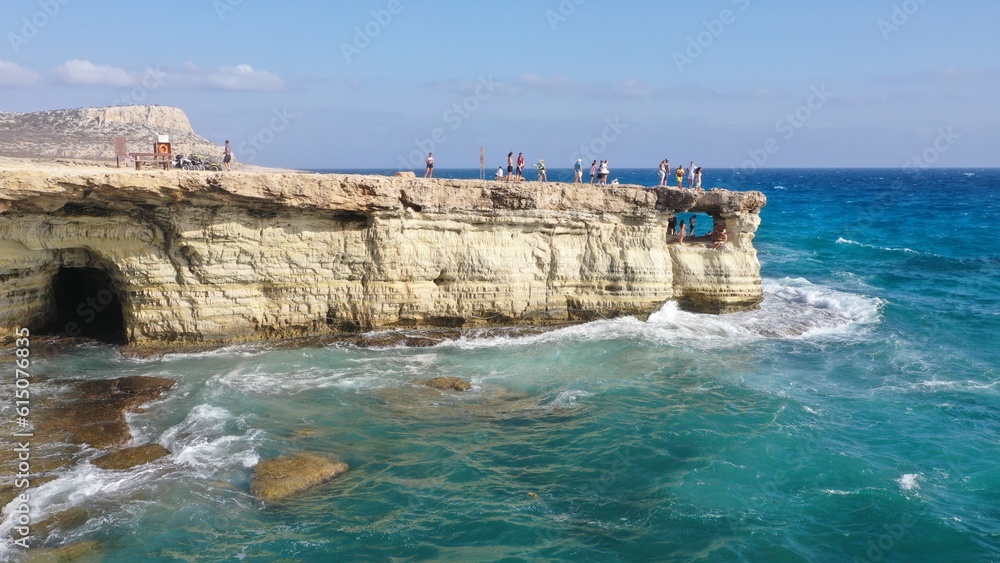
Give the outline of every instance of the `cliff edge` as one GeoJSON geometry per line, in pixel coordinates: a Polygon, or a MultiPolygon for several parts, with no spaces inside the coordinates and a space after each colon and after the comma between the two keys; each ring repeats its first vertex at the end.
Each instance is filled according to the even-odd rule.
{"type": "Polygon", "coordinates": [[[412,179],[371,176],[236,172],[230,173],[45,170],[23,169],[0,170],[0,328],[8,340],[18,326],[76,335],[118,330],[121,339],[137,346],[220,344],[399,327],[458,327],[555,324],[626,315],[644,318],[672,299],[691,311],[724,312],[756,308],[762,298],[759,261],[752,243],[765,197],[760,192],[699,191],[631,186],[603,188],[584,185],[412,179]],[[712,250],[706,237],[681,244],[667,232],[667,219],[681,211],[705,212],[728,228],[729,242],[720,250],[712,250]]]}

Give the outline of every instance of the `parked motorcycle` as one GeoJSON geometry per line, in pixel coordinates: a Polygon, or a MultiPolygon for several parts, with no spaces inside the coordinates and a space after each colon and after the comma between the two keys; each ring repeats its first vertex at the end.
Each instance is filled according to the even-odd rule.
{"type": "Polygon", "coordinates": [[[199,155],[193,155],[187,156],[178,152],[174,159],[174,167],[186,170],[209,171],[222,171],[222,166],[220,163],[210,160],[206,157],[199,155]]]}
{"type": "Polygon", "coordinates": [[[174,162],[174,167],[183,169],[184,170],[193,170],[193,164],[191,159],[186,157],[184,154],[179,153],[175,155],[174,162]]]}

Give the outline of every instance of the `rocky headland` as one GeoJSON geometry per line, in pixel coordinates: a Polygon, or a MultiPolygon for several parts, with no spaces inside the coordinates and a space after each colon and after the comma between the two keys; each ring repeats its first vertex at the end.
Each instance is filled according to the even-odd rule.
{"type": "Polygon", "coordinates": [[[174,153],[197,154],[221,158],[223,148],[195,133],[185,113],[179,108],[160,106],[135,105],[94,108],[63,109],[29,113],[0,113],[0,155],[9,157],[81,160],[115,162],[114,137],[125,137],[128,152],[151,152],[153,143],[159,135],[169,135],[174,153]]]}
{"type": "MultiPolygon", "coordinates": [[[[717,313],[755,308],[762,299],[760,269],[753,241],[765,199],[763,193],[524,182],[515,183],[350,175],[323,175],[267,170],[221,173],[107,168],[114,135],[126,136],[131,146],[143,147],[160,134],[169,134],[176,151],[222,151],[197,135],[181,109],[155,106],[124,106],[0,115],[0,342],[12,340],[15,328],[123,342],[138,348],[197,347],[395,329],[436,329],[440,331],[490,327],[542,327],[626,315],[644,318],[672,299],[688,310],[717,313]],[[680,241],[666,229],[669,218],[686,211],[706,213],[729,231],[729,243],[715,251],[706,237],[680,241]]],[[[406,338],[425,343],[426,338],[410,333],[406,338]]]]}
{"type": "Polygon", "coordinates": [[[220,173],[59,168],[26,166],[0,169],[0,328],[7,337],[19,326],[74,335],[120,329],[122,339],[136,346],[213,345],[393,328],[549,325],[627,315],[646,317],[671,299],[694,311],[723,312],[755,308],[762,299],[759,261],[752,243],[765,197],[758,192],[702,191],[624,186],[604,188],[578,185],[252,172],[220,173]],[[705,212],[727,228],[730,240],[722,250],[712,250],[706,237],[679,244],[676,236],[667,234],[667,219],[682,211],[705,212]]]}

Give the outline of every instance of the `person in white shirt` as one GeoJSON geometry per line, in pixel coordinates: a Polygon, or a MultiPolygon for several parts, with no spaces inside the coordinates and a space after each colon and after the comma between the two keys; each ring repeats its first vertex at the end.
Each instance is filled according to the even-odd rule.
{"type": "Polygon", "coordinates": [[[429,153],[426,159],[426,163],[425,178],[432,178],[433,176],[434,160],[433,153],[429,153]]]}

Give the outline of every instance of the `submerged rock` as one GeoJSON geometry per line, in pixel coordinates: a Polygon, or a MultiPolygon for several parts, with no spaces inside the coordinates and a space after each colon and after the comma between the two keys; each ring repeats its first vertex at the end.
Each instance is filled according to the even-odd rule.
{"type": "Polygon", "coordinates": [[[459,378],[450,376],[448,377],[438,377],[428,380],[419,380],[415,383],[441,390],[453,390],[461,392],[467,391],[472,388],[472,384],[459,378]]]}
{"type": "Polygon", "coordinates": [[[431,347],[439,344],[447,340],[453,340],[460,337],[461,333],[457,331],[444,332],[429,330],[419,334],[409,334],[398,332],[384,332],[364,334],[355,339],[355,345],[362,348],[389,348],[401,346],[414,348],[431,347]]]}
{"type": "Polygon", "coordinates": [[[285,456],[262,461],[254,468],[251,486],[251,494],[262,500],[280,500],[327,482],[348,471],[348,465],[316,454],[301,453],[290,456],[285,456]]]}
{"type": "Polygon", "coordinates": [[[86,562],[98,562],[102,559],[101,555],[102,547],[100,543],[95,541],[86,541],[71,544],[56,548],[46,549],[33,549],[29,551],[26,559],[26,563],[46,563],[73,562],[77,563],[86,562]]]}
{"type": "Polygon", "coordinates": [[[55,412],[39,426],[39,431],[55,435],[64,435],[71,443],[88,444],[96,448],[118,447],[128,443],[132,438],[125,416],[125,412],[133,412],[143,404],[156,399],[176,383],[172,380],[163,378],[140,376],[132,376],[117,379],[81,382],[76,385],[80,399],[55,412]]]}
{"type": "Polygon", "coordinates": [[[147,444],[147,445],[115,451],[92,460],[93,465],[105,470],[127,470],[163,458],[171,453],[159,444],[147,444]]]}
{"type": "Polygon", "coordinates": [[[83,508],[75,507],[70,509],[57,513],[39,522],[32,527],[32,534],[37,537],[42,538],[48,537],[54,531],[68,531],[79,527],[86,523],[88,519],[88,513],[83,508]]]}

